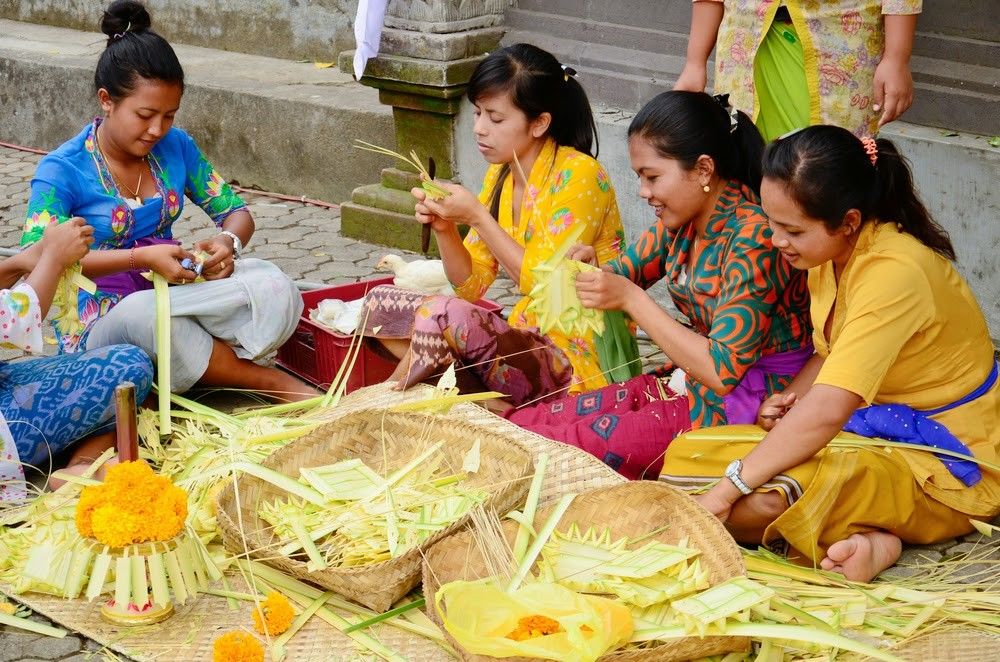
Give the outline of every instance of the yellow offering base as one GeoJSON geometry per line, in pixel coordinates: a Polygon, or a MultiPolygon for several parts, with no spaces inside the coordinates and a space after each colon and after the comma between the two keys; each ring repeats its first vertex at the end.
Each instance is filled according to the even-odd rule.
{"type": "Polygon", "coordinates": [[[141,608],[132,603],[128,604],[124,609],[116,605],[114,600],[110,600],[101,607],[101,617],[108,622],[116,625],[127,626],[149,625],[161,622],[173,615],[175,609],[171,603],[161,606],[157,606],[149,602],[141,608]]]}

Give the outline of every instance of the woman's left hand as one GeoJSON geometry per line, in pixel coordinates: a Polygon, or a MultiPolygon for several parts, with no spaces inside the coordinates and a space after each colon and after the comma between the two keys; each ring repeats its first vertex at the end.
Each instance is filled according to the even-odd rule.
{"type": "Polygon", "coordinates": [[[732,510],[733,503],[720,496],[717,489],[712,489],[705,493],[694,497],[699,504],[718,518],[722,523],[726,522],[732,510]]]}
{"type": "Polygon", "coordinates": [[[209,256],[205,261],[202,268],[201,275],[205,280],[217,280],[229,277],[234,272],[233,249],[232,240],[224,235],[219,235],[210,239],[198,241],[194,245],[195,250],[204,252],[209,256]]]}
{"type": "Polygon", "coordinates": [[[588,308],[603,310],[625,310],[627,304],[640,288],[628,278],[603,269],[598,271],[579,273],[576,278],[576,289],[582,304],[588,308]]]}
{"type": "Polygon", "coordinates": [[[883,58],[877,67],[873,78],[874,94],[874,101],[873,110],[882,112],[877,125],[881,127],[901,116],[911,106],[913,99],[913,81],[908,62],[892,58],[883,58]]]}
{"type": "MultiPolygon", "coordinates": [[[[458,224],[464,224],[475,227],[478,221],[482,219],[484,215],[488,216],[488,212],[479,200],[471,191],[457,184],[441,182],[436,182],[443,188],[451,193],[440,200],[432,200],[424,195],[424,199],[419,202],[416,209],[417,213],[431,214],[443,220],[458,224]]],[[[417,191],[423,192],[423,189],[414,189],[413,193],[416,195],[417,191]]]]}

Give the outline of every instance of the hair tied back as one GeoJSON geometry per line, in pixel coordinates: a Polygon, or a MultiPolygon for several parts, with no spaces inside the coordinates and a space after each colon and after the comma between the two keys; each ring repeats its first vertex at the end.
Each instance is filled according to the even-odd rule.
{"type": "Polygon", "coordinates": [[[861,137],[861,141],[873,167],[876,166],[878,158],[878,150],[876,140],[870,136],[861,137]]]}
{"type": "Polygon", "coordinates": [[[111,37],[111,42],[117,41],[125,37],[126,34],[130,32],[131,28],[131,22],[128,22],[127,26],[123,32],[113,34],[111,37]]]}
{"type": "Polygon", "coordinates": [[[577,71],[573,68],[564,64],[560,64],[561,67],[564,73],[564,81],[568,81],[570,77],[577,78],[577,71]]]}
{"type": "Polygon", "coordinates": [[[730,94],[715,94],[713,98],[728,114],[730,121],[730,133],[734,133],[738,127],[738,120],[737,109],[730,104],[729,99],[730,94]]]}

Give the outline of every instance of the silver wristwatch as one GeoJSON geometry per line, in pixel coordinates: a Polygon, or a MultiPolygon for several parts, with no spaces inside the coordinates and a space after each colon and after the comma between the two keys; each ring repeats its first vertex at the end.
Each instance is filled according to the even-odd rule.
{"type": "Polygon", "coordinates": [[[742,470],[743,464],[741,460],[738,459],[731,462],[726,468],[724,474],[743,495],[750,495],[753,491],[743,480],[740,475],[742,470]]]}
{"type": "Polygon", "coordinates": [[[234,259],[239,259],[243,250],[242,240],[233,232],[226,230],[222,230],[219,234],[219,236],[227,236],[231,238],[233,242],[233,255],[234,259]]]}

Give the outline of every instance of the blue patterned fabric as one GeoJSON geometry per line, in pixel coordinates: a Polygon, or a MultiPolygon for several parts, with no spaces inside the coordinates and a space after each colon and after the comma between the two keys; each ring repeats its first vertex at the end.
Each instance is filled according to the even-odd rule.
{"type": "MultiPolygon", "coordinates": [[[[920,411],[906,405],[898,404],[874,405],[856,410],[844,427],[846,431],[870,438],[881,438],[891,441],[922,445],[971,456],[971,451],[945,427],[933,420],[930,416],[955,408],[975,399],[989,391],[998,380],[998,365],[994,363],[992,370],[984,383],[973,392],[957,401],[931,411],[920,411]]],[[[981,480],[982,474],[977,464],[971,460],[960,460],[950,456],[936,454],[952,475],[970,487],[981,480]]]]}
{"type": "Polygon", "coordinates": [[[113,394],[116,386],[128,380],[135,385],[137,402],[141,403],[149,393],[153,377],[153,366],[147,355],[139,348],[129,345],[112,345],[88,351],[0,364],[0,409],[10,429],[22,463],[44,469],[50,454],[55,455],[80,439],[111,430],[114,424],[113,394]]]}

